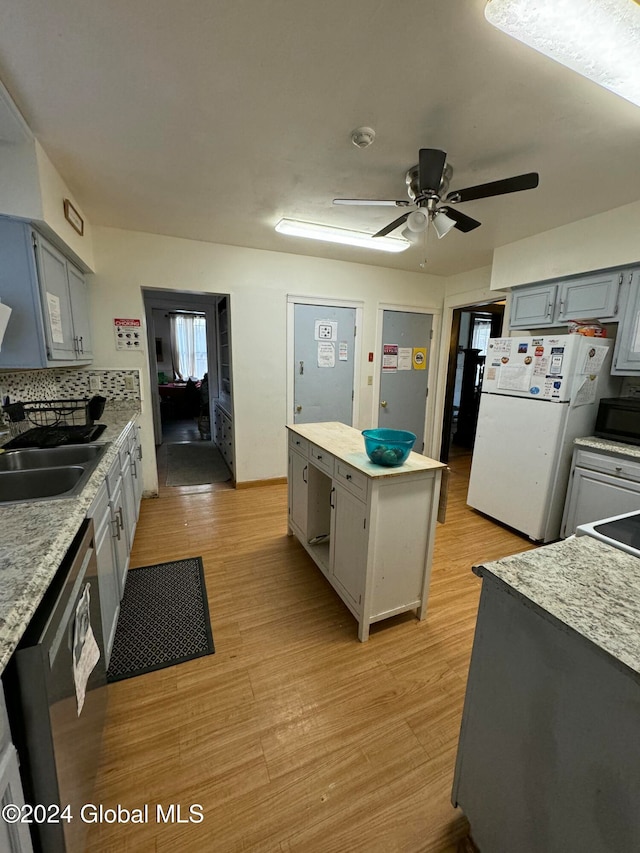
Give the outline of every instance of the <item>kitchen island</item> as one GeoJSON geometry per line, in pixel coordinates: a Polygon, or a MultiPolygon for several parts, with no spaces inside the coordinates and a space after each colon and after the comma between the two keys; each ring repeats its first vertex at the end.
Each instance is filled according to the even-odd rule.
{"type": "Polygon", "coordinates": [[[425,619],[442,473],[445,464],[412,452],[402,466],[386,467],[373,464],[366,455],[362,434],[357,429],[335,422],[288,425],[289,437],[289,534],[295,535],[358,622],[358,638],[363,642],[368,639],[370,624],[410,610],[416,610],[419,619],[425,619]]]}
{"type": "Polygon", "coordinates": [[[472,836],[482,853],[607,853],[640,850],[640,612],[640,559],[587,537],[574,538],[474,568],[483,582],[459,742],[452,798],[469,819],[472,836]]]}

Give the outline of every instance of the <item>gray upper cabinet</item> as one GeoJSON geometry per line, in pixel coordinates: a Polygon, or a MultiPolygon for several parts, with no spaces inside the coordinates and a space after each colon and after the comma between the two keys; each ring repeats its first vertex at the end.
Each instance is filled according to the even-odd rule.
{"type": "Polygon", "coordinates": [[[621,316],[615,346],[613,358],[612,374],[625,375],[640,375],[640,270],[634,270],[629,279],[624,285],[623,298],[621,302],[621,316]]]}
{"type": "Polygon", "coordinates": [[[521,328],[525,329],[543,327],[553,325],[554,321],[554,310],[556,299],[557,283],[549,283],[548,284],[519,287],[512,292],[510,322],[510,328],[515,329],[521,328]]]}
{"type": "Polygon", "coordinates": [[[83,273],[54,246],[27,223],[9,219],[0,219],[0,297],[12,310],[0,353],[0,368],[37,368],[91,362],[92,356],[87,287],[83,273]]]}
{"type": "Polygon", "coordinates": [[[556,317],[557,322],[566,323],[572,320],[588,319],[613,320],[617,317],[619,291],[622,282],[623,274],[619,271],[609,271],[600,274],[587,276],[572,280],[562,281],[558,286],[558,293],[556,317]]]}
{"type": "Polygon", "coordinates": [[[512,291],[510,329],[533,329],[563,325],[572,320],[593,319],[612,322],[618,319],[620,291],[625,273],[617,269],[578,277],[519,287],[512,291]]]}

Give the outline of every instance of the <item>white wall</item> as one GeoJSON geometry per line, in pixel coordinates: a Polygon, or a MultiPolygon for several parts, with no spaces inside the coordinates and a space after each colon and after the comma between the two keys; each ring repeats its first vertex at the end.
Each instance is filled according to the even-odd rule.
{"type": "MultiPolygon", "coordinates": [[[[364,302],[363,325],[359,339],[363,374],[356,379],[360,396],[360,429],[372,424],[372,388],[366,385],[366,353],[375,349],[378,303],[441,309],[446,287],[444,279],[418,272],[412,273],[356,264],[179,239],[113,229],[95,228],[93,234],[97,275],[90,277],[95,360],[94,368],[140,368],[143,392],[142,437],[147,448],[153,447],[153,435],[147,353],[116,352],[112,325],[115,317],[144,319],[142,288],[163,288],[199,293],[230,293],[236,451],[236,478],[238,482],[276,478],[286,475],[286,446],[284,425],[287,421],[286,394],[287,294],[358,300],[364,302]]],[[[150,452],[145,456],[144,489],[155,490],[157,483],[154,460],[150,452]]]]}
{"type": "Polygon", "coordinates": [[[499,248],[494,251],[491,279],[491,289],[497,289],[595,270],[640,262],[640,201],[631,204],[542,233],[499,248]]]}
{"type": "Polygon", "coordinates": [[[71,252],[86,270],[94,270],[94,261],[91,226],[80,206],[38,142],[36,140],[35,147],[39,182],[42,204],[42,216],[38,217],[63,241],[71,252]],[[83,236],[74,229],[64,215],[64,198],[70,200],[84,220],[83,236]]]}

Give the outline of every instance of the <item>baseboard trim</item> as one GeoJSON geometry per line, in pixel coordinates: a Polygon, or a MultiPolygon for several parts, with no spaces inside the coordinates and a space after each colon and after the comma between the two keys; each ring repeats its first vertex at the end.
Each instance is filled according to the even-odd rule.
{"type": "Polygon", "coordinates": [[[235,489],[241,489],[277,485],[282,485],[287,483],[287,477],[280,477],[276,478],[268,479],[237,482],[235,484],[235,489]]]}

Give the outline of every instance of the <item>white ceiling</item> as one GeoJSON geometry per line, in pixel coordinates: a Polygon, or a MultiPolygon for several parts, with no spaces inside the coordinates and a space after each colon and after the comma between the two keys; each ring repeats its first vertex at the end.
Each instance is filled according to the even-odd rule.
{"type": "Polygon", "coordinates": [[[0,76],[34,132],[93,224],[346,260],[419,271],[423,249],[416,246],[397,256],[278,235],[273,226],[284,216],[374,232],[401,213],[391,208],[333,207],[334,196],[405,198],[404,172],[416,163],[419,147],[443,148],[454,169],[452,189],[532,171],[540,172],[540,187],[534,191],[467,203],[458,208],[484,224],[469,235],[454,230],[441,241],[429,239],[427,272],[447,275],[489,264],[496,246],[640,199],[640,109],[508,38],[484,21],[484,0],[280,0],[109,0],[101,3],[76,0],[11,0],[4,5],[0,33],[0,76]],[[350,131],[363,124],[375,128],[378,137],[371,147],[360,151],[350,143],[350,131]]]}

